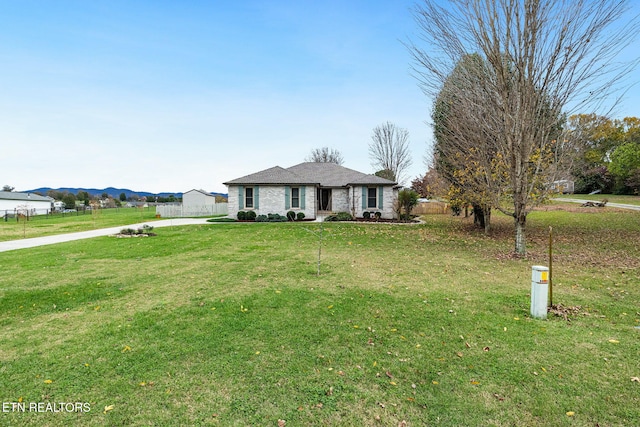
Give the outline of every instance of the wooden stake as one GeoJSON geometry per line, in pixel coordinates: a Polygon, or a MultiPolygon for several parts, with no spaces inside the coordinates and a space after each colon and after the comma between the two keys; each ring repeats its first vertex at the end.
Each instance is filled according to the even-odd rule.
{"type": "Polygon", "coordinates": [[[317,276],[320,276],[321,256],[322,249],[323,229],[323,222],[320,222],[319,242],[318,249],[317,273],[317,276]]]}
{"type": "Polygon", "coordinates": [[[549,307],[553,306],[553,283],[552,279],[553,275],[553,233],[552,226],[549,226],[549,307]]]}

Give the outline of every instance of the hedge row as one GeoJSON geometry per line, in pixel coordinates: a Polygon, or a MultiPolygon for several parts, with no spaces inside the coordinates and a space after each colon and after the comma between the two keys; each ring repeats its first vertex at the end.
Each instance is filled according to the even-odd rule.
{"type": "Polygon", "coordinates": [[[239,211],[237,214],[237,219],[243,221],[270,222],[278,222],[293,221],[297,220],[299,221],[305,219],[305,214],[302,212],[295,213],[297,212],[291,211],[287,212],[286,217],[276,213],[270,213],[266,215],[257,215],[255,211],[239,211]]]}

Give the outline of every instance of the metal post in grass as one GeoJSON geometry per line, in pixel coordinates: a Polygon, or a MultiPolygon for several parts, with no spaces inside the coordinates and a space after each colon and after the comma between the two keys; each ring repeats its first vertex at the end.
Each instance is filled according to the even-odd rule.
{"type": "Polygon", "coordinates": [[[549,298],[548,305],[550,308],[553,304],[553,289],[552,274],[553,268],[552,270],[553,264],[553,231],[552,226],[549,226],[549,298]]]}

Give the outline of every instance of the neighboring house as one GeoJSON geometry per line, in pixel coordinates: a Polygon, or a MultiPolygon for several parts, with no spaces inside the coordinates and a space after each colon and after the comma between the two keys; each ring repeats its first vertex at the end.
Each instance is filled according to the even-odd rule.
{"type": "Polygon", "coordinates": [[[132,208],[148,208],[149,206],[147,202],[141,201],[130,201],[125,204],[125,207],[132,208]]]}
{"type": "Polygon", "coordinates": [[[16,214],[31,215],[47,214],[51,212],[52,208],[53,198],[42,196],[32,193],[8,192],[0,191],[0,215],[4,216],[5,214],[14,215],[16,214]]]}
{"type": "Polygon", "coordinates": [[[362,217],[364,212],[380,212],[382,218],[392,219],[395,215],[394,207],[398,191],[397,183],[374,175],[366,174],[332,163],[306,162],[287,168],[277,166],[223,183],[228,186],[228,215],[235,218],[238,211],[254,210],[258,215],[273,213],[284,215],[289,211],[303,212],[306,219],[314,219],[332,212],[348,212],[357,217],[362,217]]]}
{"type": "Polygon", "coordinates": [[[574,181],[572,180],[568,180],[564,179],[566,180],[561,180],[555,181],[550,185],[551,189],[560,193],[566,194],[569,193],[574,193],[574,181]]]}

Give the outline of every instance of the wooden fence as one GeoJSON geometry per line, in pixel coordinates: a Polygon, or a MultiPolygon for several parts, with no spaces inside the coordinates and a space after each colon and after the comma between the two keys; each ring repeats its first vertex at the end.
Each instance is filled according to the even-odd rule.
{"type": "Polygon", "coordinates": [[[228,203],[217,203],[214,205],[192,206],[185,206],[181,204],[177,205],[172,204],[166,205],[156,205],[156,215],[160,215],[160,217],[172,218],[183,217],[202,217],[218,215],[228,215],[228,203]]]}
{"type": "Polygon", "coordinates": [[[411,213],[414,215],[445,214],[450,213],[450,206],[446,203],[435,201],[426,202],[420,203],[414,207],[411,213]]]}
{"type": "Polygon", "coordinates": [[[52,213],[52,209],[46,209],[26,208],[24,209],[20,208],[15,209],[0,210],[0,217],[6,221],[11,218],[26,218],[27,220],[32,217],[39,215],[43,215],[47,216],[52,213]]]}

